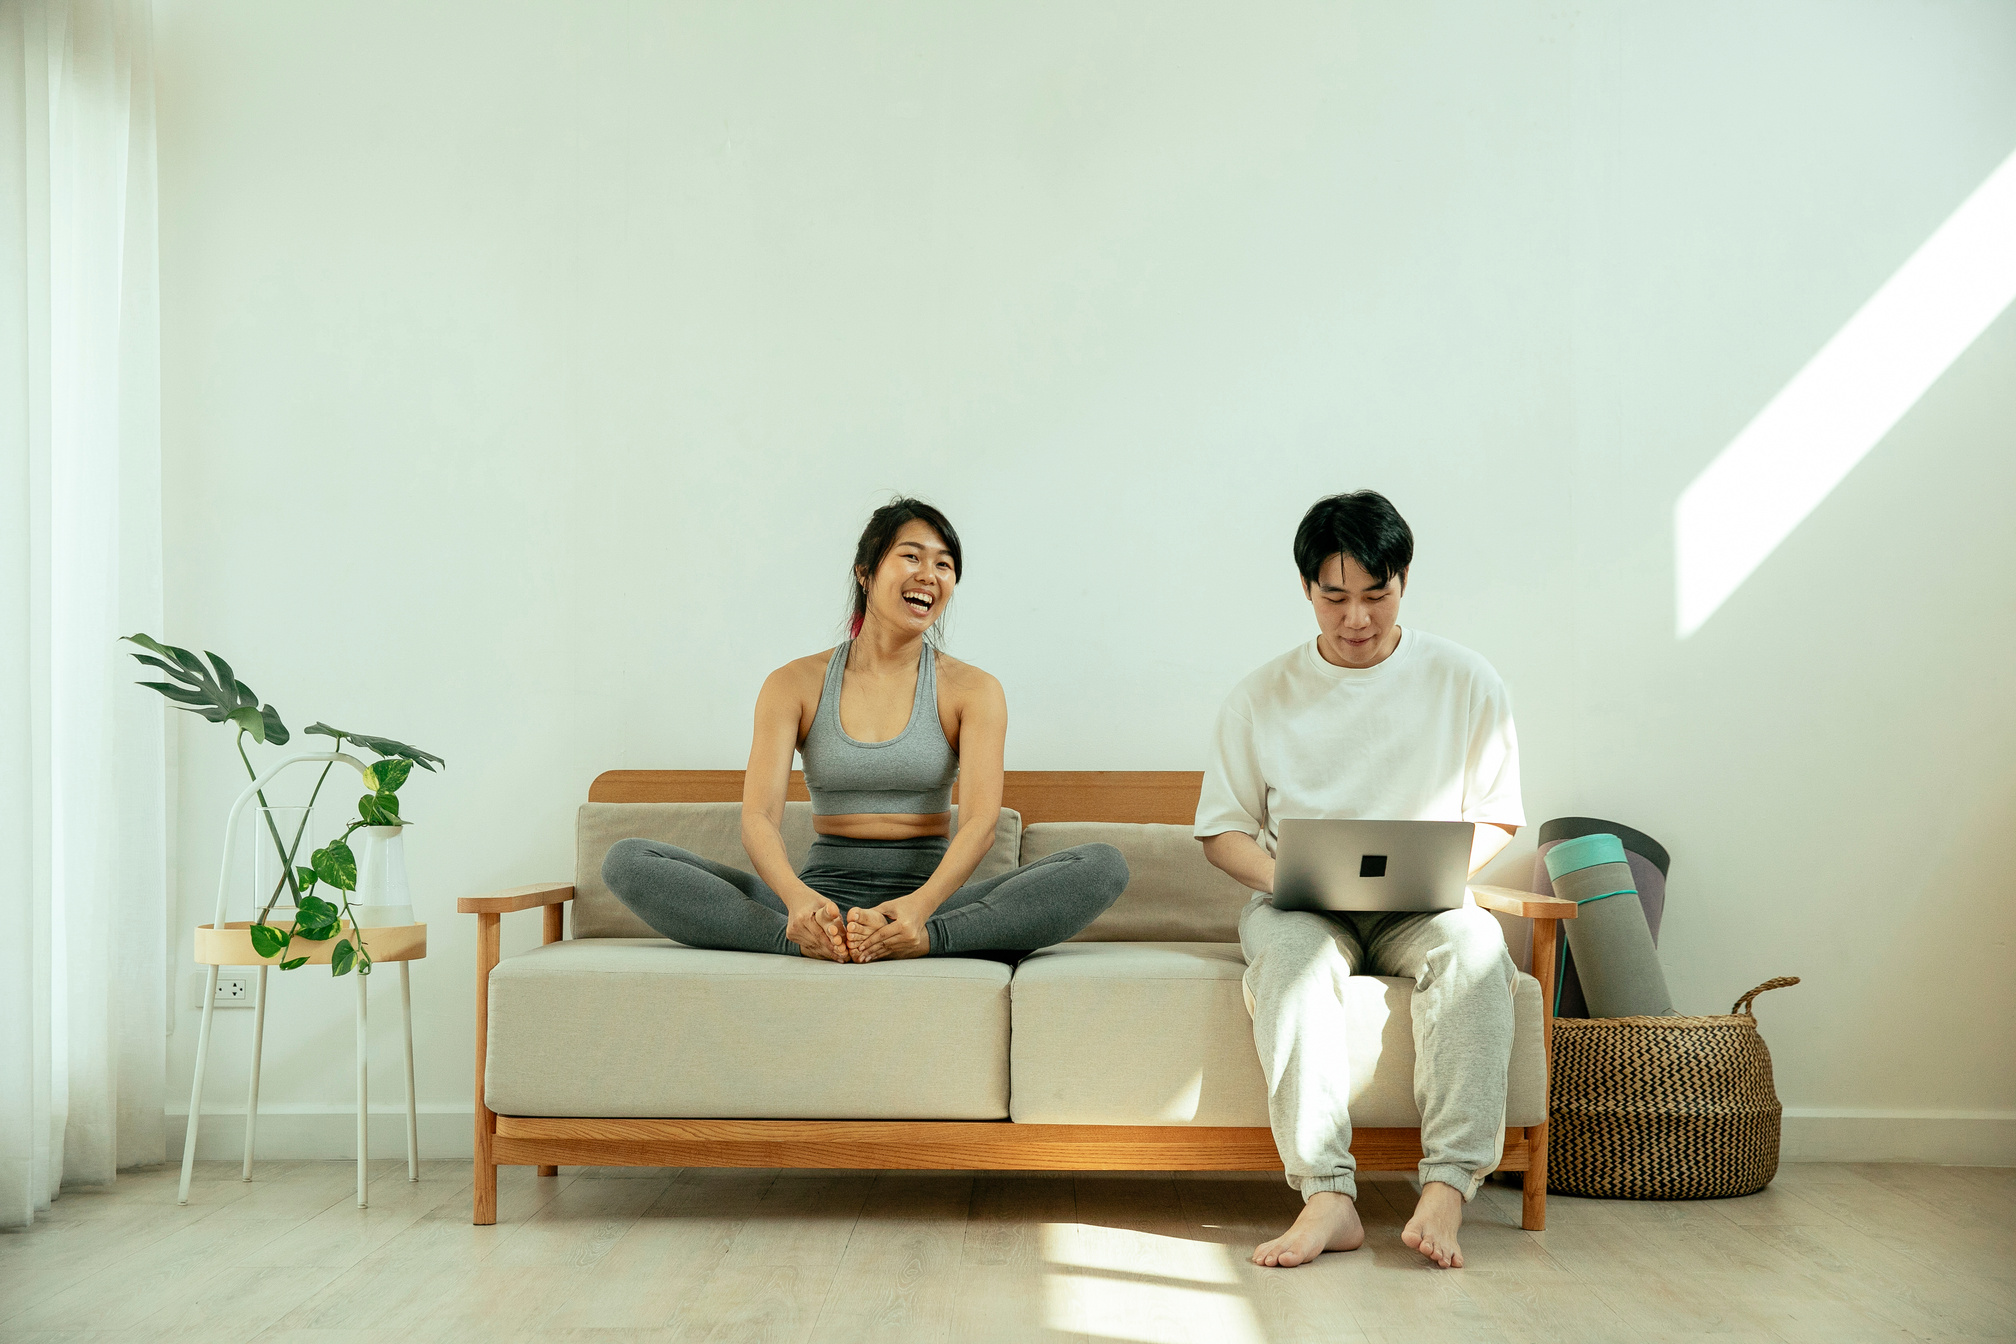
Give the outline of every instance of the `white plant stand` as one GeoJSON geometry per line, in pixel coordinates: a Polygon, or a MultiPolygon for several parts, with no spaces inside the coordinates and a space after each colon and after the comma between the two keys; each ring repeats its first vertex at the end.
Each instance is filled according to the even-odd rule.
{"type": "MultiPolygon", "coordinates": [[[[343,762],[363,774],[364,764],[345,753],[324,753],[292,756],[249,785],[232,807],[226,822],[224,852],[214,922],[196,927],[195,959],[208,967],[177,1203],[187,1204],[193,1169],[218,978],[222,965],[256,965],[260,969],[254,997],[254,1030],[246,1114],[242,1179],[251,1180],[256,1132],[268,970],[281,960],[306,955],[311,966],[330,963],[336,938],[313,944],[311,952],[290,944],[279,957],[261,957],[252,946],[249,921],[225,921],[230,864],[238,822],[247,804],[280,773],[303,762],[343,762]]],[[[426,925],[367,926],[361,934],[375,965],[397,964],[399,968],[406,1090],[408,1181],[418,1181],[417,1126],[409,963],[426,956],[426,925]]],[[[368,976],[356,974],[357,1165],[357,1207],[367,1207],[368,1167],[368,976]]],[[[356,930],[345,922],[337,937],[356,936],[356,930]]]]}

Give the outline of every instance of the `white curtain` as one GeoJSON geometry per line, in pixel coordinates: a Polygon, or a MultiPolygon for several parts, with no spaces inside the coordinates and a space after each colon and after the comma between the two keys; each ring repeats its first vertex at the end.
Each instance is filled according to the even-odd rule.
{"type": "Polygon", "coordinates": [[[165,1160],[166,916],[164,710],[158,696],[139,688],[117,637],[162,628],[155,161],[150,14],[146,0],[0,0],[0,597],[0,1227],[27,1225],[66,1185],[107,1183],[118,1168],[165,1160]]]}

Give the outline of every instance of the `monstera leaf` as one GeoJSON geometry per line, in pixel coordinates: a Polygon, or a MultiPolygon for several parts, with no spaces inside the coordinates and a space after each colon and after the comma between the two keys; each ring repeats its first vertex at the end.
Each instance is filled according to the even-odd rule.
{"type": "Polygon", "coordinates": [[[180,707],[216,723],[231,722],[263,743],[285,744],[291,736],[273,706],[261,704],[255,692],[236,677],[229,663],[214,652],[207,653],[210,665],[186,649],[165,645],[142,633],[124,638],[152,652],[132,655],[140,662],[165,672],[173,682],[143,681],[138,684],[154,689],[180,707]]]}
{"type": "Polygon", "coordinates": [[[336,729],[319,721],[306,729],[306,733],[323,735],[337,739],[339,743],[346,741],[368,749],[381,757],[398,758],[414,763],[431,772],[437,765],[446,767],[443,758],[392,739],[336,729]]]}

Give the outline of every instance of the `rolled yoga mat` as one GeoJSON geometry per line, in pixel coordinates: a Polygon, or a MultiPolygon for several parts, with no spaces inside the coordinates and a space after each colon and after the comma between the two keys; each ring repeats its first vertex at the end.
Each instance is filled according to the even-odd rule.
{"type": "MultiPolygon", "coordinates": [[[[1605,833],[1616,835],[1623,843],[1654,945],[1659,943],[1665,898],[1665,885],[1671,862],[1668,850],[1655,839],[1631,827],[1603,819],[1571,816],[1551,819],[1540,826],[1530,889],[1539,894],[1553,896],[1553,886],[1546,869],[1545,854],[1563,841],[1590,834],[1605,833]]],[[[1589,1014],[1574,957],[1564,938],[1560,943],[1556,997],[1558,1016],[1586,1018],[1589,1014]]]]}
{"type": "Polygon", "coordinates": [[[1672,1015],[1674,1007],[1622,841],[1614,834],[1583,835],[1551,847],[1545,858],[1555,897],[1578,903],[1577,918],[1565,922],[1568,941],[1576,960],[1589,1014],[1599,1018],[1672,1015]]]}

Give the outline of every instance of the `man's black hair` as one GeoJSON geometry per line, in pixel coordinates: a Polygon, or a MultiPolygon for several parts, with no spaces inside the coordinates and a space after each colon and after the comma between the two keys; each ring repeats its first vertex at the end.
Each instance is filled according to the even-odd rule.
{"type": "Polygon", "coordinates": [[[1413,555],[1412,530],[1387,498],[1375,491],[1363,490],[1321,498],[1305,513],[1294,538],[1294,558],[1305,585],[1316,585],[1322,565],[1332,554],[1350,555],[1382,588],[1408,569],[1413,555]]]}

